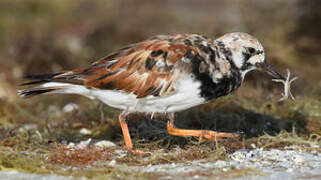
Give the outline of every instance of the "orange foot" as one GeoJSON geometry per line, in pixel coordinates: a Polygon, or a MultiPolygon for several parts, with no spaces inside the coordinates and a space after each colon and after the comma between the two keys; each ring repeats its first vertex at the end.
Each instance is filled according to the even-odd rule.
{"type": "Polygon", "coordinates": [[[193,136],[198,137],[200,142],[204,140],[205,139],[212,141],[217,141],[221,139],[222,138],[237,138],[240,136],[237,134],[233,133],[229,133],[219,132],[208,130],[193,130],[179,129],[174,126],[174,122],[173,119],[170,119],[167,123],[167,130],[168,134],[172,135],[181,136],[193,136]]]}
{"type": "Polygon", "coordinates": [[[239,136],[238,134],[234,133],[226,133],[214,131],[208,130],[193,130],[196,131],[200,131],[199,140],[201,142],[205,139],[209,140],[210,141],[217,141],[221,139],[222,138],[238,138],[239,136]]]}

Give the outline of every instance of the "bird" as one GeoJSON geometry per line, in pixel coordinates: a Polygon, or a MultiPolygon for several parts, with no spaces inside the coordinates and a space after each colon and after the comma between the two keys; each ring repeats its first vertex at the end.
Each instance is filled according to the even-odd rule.
{"type": "Polygon", "coordinates": [[[124,138],[126,149],[131,152],[138,153],[143,152],[134,148],[130,135],[127,123],[127,115],[135,112],[150,113],[162,113],[168,115],[167,130],[169,135],[184,136],[193,136],[203,140],[217,141],[223,138],[236,138],[239,134],[206,130],[178,129],[174,124],[174,113],[188,109],[195,106],[210,102],[220,97],[225,96],[233,92],[241,86],[247,73],[254,70],[266,72],[274,78],[282,81],[286,80],[266,58],[263,46],[254,36],[241,32],[233,32],[214,39],[197,34],[158,35],[143,41],[126,46],[117,50],[98,60],[87,67],[55,73],[39,74],[24,76],[30,81],[21,85],[33,85],[29,88],[18,90],[20,96],[26,98],[42,94],[76,94],[84,96],[90,99],[97,99],[109,106],[122,110],[118,117],[124,138]]]}

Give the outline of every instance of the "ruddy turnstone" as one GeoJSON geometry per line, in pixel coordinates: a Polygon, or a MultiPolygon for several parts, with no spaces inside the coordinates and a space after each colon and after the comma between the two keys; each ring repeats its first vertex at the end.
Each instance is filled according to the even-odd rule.
{"type": "Polygon", "coordinates": [[[179,129],[174,126],[174,113],[208,102],[222,96],[228,95],[241,86],[247,72],[258,69],[263,70],[286,84],[287,80],[266,60],[263,47],[258,40],[249,34],[237,32],[227,34],[215,40],[195,34],[161,35],[120,49],[102,58],[88,67],[57,73],[25,76],[32,81],[22,85],[39,85],[32,88],[18,91],[21,97],[30,97],[41,94],[61,93],[66,94],[77,94],[85,96],[91,99],[97,99],[110,106],[124,111],[119,115],[119,119],[127,149],[134,152],[125,116],[132,112],[159,113],[166,113],[170,116],[167,126],[168,134],[180,136],[193,136],[214,141],[224,137],[231,138],[238,136],[233,133],[227,133],[208,130],[191,130],[179,129]]]}

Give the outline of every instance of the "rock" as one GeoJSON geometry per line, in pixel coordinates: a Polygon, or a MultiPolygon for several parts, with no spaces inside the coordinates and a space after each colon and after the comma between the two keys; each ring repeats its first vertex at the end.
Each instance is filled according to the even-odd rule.
{"type": "Polygon", "coordinates": [[[24,124],[24,125],[17,130],[17,131],[21,133],[22,132],[32,130],[37,130],[38,128],[38,124],[24,124]]]}
{"type": "Polygon", "coordinates": [[[88,129],[84,128],[83,128],[81,129],[80,129],[79,133],[83,135],[91,135],[92,133],[92,131],[88,129]]]}
{"type": "Polygon", "coordinates": [[[111,160],[108,164],[110,166],[115,166],[116,164],[116,160],[115,159],[111,160]]]}
{"type": "Polygon", "coordinates": [[[227,168],[222,168],[222,171],[226,172],[230,169],[227,168]]]}
{"type": "Polygon", "coordinates": [[[78,105],[73,103],[69,103],[64,106],[62,111],[65,113],[70,112],[71,112],[78,109],[78,105]]]}
{"type": "Polygon", "coordinates": [[[75,143],[71,142],[67,145],[67,148],[74,148],[75,147],[75,143]]]}
{"type": "Polygon", "coordinates": [[[71,148],[84,149],[88,147],[91,141],[91,138],[87,139],[89,140],[79,142],[77,145],[75,143],[71,142],[67,145],[67,148],[71,148]]]}
{"type": "Polygon", "coordinates": [[[241,149],[237,151],[230,155],[230,158],[236,161],[241,162],[245,160],[247,156],[248,150],[244,149],[241,149]]]}
{"type": "Polygon", "coordinates": [[[256,148],[256,146],[253,142],[250,146],[254,149],[256,148]]]}
{"type": "Polygon", "coordinates": [[[100,142],[95,143],[95,147],[100,148],[104,148],[115,147],[116,146],[113,142],[105,140],[101,140],[103,141],[98,141],[100,142]]]}
{"type": "Polygon", "coordinates": [[[87,139],[89,140],[83,141],[82,140],[79,144],[78,143],[76,147],[80,149],[84,149],[88,147],[91,141],[91,138],[87,139]]]}

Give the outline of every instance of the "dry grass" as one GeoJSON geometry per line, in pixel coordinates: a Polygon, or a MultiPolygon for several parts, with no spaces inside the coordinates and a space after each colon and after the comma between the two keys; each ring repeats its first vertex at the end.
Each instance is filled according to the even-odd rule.
{"type": "Polygon", "coordinates": [[[69,148],[65,146],[60,145],[51,149],[50,156],[49,158],[51,163],[58,165],[69,166],[80,167],[93,166],[99,162],[109,161],[111,158],[111,153],[109,149],[85,148],[87,149],[69,148]]]}

